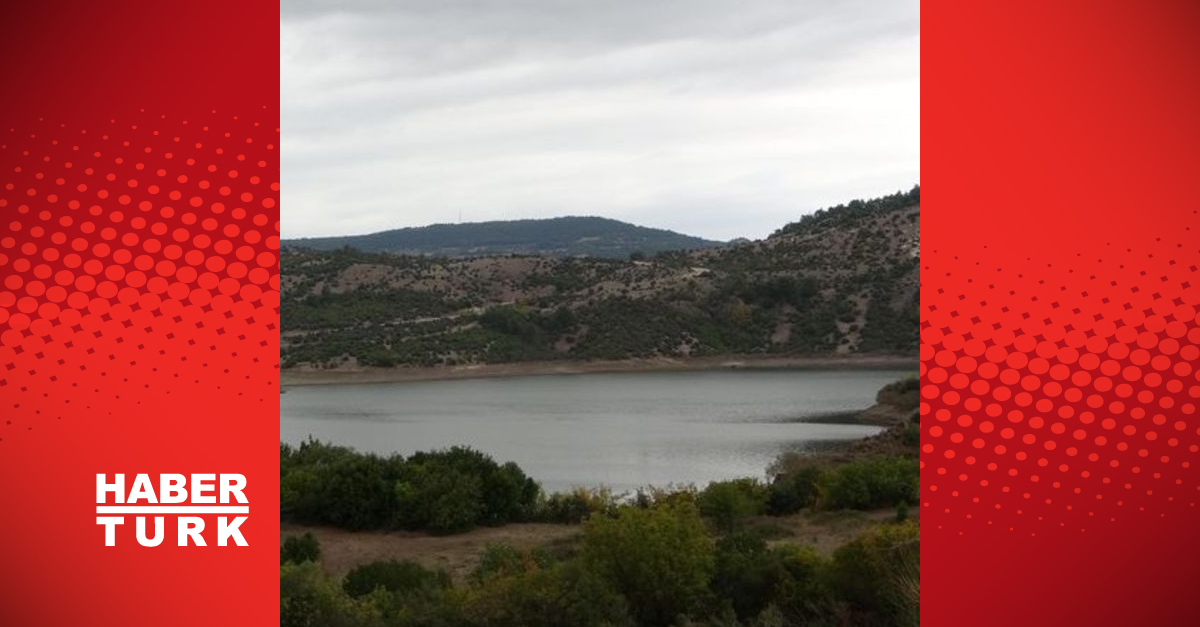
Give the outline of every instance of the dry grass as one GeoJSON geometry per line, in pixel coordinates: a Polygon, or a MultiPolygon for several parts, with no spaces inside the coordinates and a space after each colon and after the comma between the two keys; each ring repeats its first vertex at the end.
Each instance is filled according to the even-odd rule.
{"type": "Polygon", "coordinates": [[[480,528],[464,534],[441,536],[410,532],[350,531],[326,527],[310,527],[285,523],[281,527],[281,539],[310,532],[320,541],[322,566],[330,575],[341,576],[356,566],[382,559],[412,560],[428,568],[447,571],[456,581],[460,581],[477,565],[480,554],[488,544],[503,542],[525,550],[541,545],[568,542],[578,538],[582,530],[580,526],[545,524],[515,524],[492,528],[480,528]]]}

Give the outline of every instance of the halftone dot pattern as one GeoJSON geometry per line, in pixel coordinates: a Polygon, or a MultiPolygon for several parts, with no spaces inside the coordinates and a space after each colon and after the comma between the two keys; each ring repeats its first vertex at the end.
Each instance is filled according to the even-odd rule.
{"type": "Polygon", "coordinates": [[[1101,525],[1118,525],[1135,517],[1196,516],[1200,492],[1200,414],[1200,290],[1192,284],[1200,279],[1200,246],[1188,230],[1149,242],[1109,242],[1101,256],[1085,259],[1079,252],[1076,264],[1049,263],[1031,256],[1013,267],[1011,259],[982,245],[974,258],[923,251],[922,268],[928,285],[936,275],[936,288],[922,287],[920,335],[922,528],[955,533],[1084,533],[1101,525]]]}
{"type": "Polygon", "coordinates": [[[101,407],[110,408],[194,386],[259,402],[278,391],[279,260],[278,157],[278,112],[266,108],[231,114],[214,110],[202,119],[180,119],[140,110],[88,126],[41,118],[0,127],[0,409],[0,453],[51,423],[87,418],[101,407]]]}

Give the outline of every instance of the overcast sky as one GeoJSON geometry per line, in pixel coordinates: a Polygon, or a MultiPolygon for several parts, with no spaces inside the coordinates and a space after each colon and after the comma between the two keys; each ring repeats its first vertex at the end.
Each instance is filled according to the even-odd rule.
{"type": "Polygon", "coordinates": [[[285,237],[354,234],[435,223],[597,214],[711,238],[761,237],[819,207],[905,189],[920,181],[919,0],[839,1],[775,0],[281,0],[283,228],[285,237]]]}

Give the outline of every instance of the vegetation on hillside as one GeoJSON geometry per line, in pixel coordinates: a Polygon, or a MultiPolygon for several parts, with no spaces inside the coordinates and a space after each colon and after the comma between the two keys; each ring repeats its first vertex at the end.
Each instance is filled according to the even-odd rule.
{"type": "Polygon", "coordinates": [[[576,360],[735,355],[796,355],[870,353],[912,353],[917,348],[919,321],[919,190],[870,201],[858,201],[809,216],[765,240],[689,252],[669,252],[637,259],[569,258],[530,255],[448,258],[370,253],[347,248],[329,251],[285,249],[282,255],[282,357],[284,367],[429,366],[567,359],[576,360]]]}
{"type": "Polygon", "coordinates": [[[775,233],[773,237],[817,232],[827,229],[844,228],[870,215],[897,211],[920,204],[920,186],[917,185],[907,192],[900,192],[874,199],[864,200],[854,200],[848,203],[826,209],[822,209],[803,217],[799,221],[786,225],[775,233]]]}

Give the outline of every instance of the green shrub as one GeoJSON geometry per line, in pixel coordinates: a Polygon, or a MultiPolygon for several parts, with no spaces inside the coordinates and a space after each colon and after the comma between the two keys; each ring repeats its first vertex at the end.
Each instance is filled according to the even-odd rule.
{"type": "Polygon", "coordinates": [[[695,507],[688,505],[673,505],[646,509],[623,506],[615,516],[596,516],[588,520],[585,531],[583,553],[584,563],[611,584],[628,600],[631,613],[640,625],[665,626],[701,608],[708,601],[708,587],[715,569],[713,544],[695,507]]]}
{"type": "Polygon", "coordinates": [[[464,613],[469,624],[491,627],[633,627],[626,600],[601,576],[576,561],[549,568],[535,568],[508,576],[491,578],[469,592],[465,605],[464,613]]]}
{"type": "Polygon", "coordinates": [[[319,560],[320,554],[319,542],[309,531],[302,536],[292,536],[285,539],[281,547],[281,564],[290,562],[295,563],[301,563],[307,561],[315,562],[319,560]]]}
{"type": "Polygon", "coordinates": [[[494,525],[532,518],[541,488],[514,463],[498,464],[485,454],[466,447],[454,447],[448,450],[415,454],[408,459],[396,488],[398,503],[398,519],[402,525],[411,528],[424,528],[443,533],[467,530],[477,524],[494,525]]]}
{"type": "Polygon", "coordinates": [[[698,496],[697,504],[702,515],[712,520],[720,530],[729,533],[736,531],[747,517],[762,514],[766,507],[767,492],[758,481],[751,479],[740,479],[710,483],[698,496]]]}
{"type": "Polygon", "coordinates": [[[754,618],[773,600],[777,589],[786,574],[780,561],[768,549],[766,542],[758,536],[746,533],[738,533],[721,538],[716,545],[716,566],[712,588],[717,597],[729,603],[738,618],[744,621],[754,618]]]}
{"type": "Polygon", "coordinates": [[[529,551],[523,551],[506,543],[488,543],[480,556],[479,562],[470,575],[470,581],[480,583],[489,579],[527,572],[536,568],[543,568],[548,566],[551,560],[547,552],[540,548],[529,551]]]}
{"type": "Polygon", "coordinates": [[[405,462],[398,455],[387,458],[358,453],[349,448],[324,444],[310,440],[293,449],[287,445],[281,445],[281,518],[311,524],[326,524],[354,530],[381,527],[389,524],[395,509],[395,501],[391,487],[405,462]]]}
{"type": "Polygon", "coordinates": [[[697,506],[699,494],[693,485],[684,486],[650,487],[638,490],[635,496],[634,502],[638,507],[649,508],[667,506],[697,506]]]}
{"type": "Polygon", "coordinates": [[[615,506],[615,499],[610,491],[602,488],[594,490],[580,487],[565,493],[554,493],[541,504],[537,518],[545,522],[551,522],[565,524],[575,524],[583,521],[593,514],[611,512],[615,506]]]}
{"type": "Polygon", "coordinates": [[[478,525],[496,525],[532,519],[541,494],[540,486],[513,463],[498,464],[487,455],[466,447],[457,447],[442,451],[417,453],[407,459],[397,455],[385,458],[309,440],[296,448],[281,443],[281,520],[335,526],[352,530],[399,527],[445,533],[464,531],[478,525]]]}
{"type": "Polygon", "coordinates": [[[427,529],[435,533],[451,533],[467,531],[474,527],[483,514],[483,497],[481,481],[475,477],[452,468],[441,470],[426,470],[414,471],[412,476],[397,482],[395,488],[399,525],[412,529],[427,529]]]}
{"type": "Polygon", "coordinates": [[[778,516],[792,514],[813,505],[817,495],[817,483],[823,471],[822,467],[814,463],[809,463],[802,465],[798,465],[790,470],[785,474],[778,475],[768,489],[767,510],[770,514],[778,516]]]}
{"type": "Polygon", "coordinates": [[[776,588],[773,604],[788,625],[842,625],[847,621],[837,619],[844,612],[831,584],[832,566],[829,560],[821,556],[811,547],[789,544],[772,549],[772,556],[777,560],[784,574],[776,588]]]}
{"type": "Polygon", "coordinates": [[[919,625],[920,571],[920,530],[914,522],[900,524],[883,525],[870,529],[835,551],[833,580],[839,592],[856,611],[875,617],[879,624],[907,627],[919,625]]]}
{"type": "Polygon", "coordinates": [[[379,612],[370,605],[358,603],[346,596],[338,586],[321,572],[319,565],[308,560],[300,564],[288,563],[281,565],[280,586],[280,627],[374,627],[382,624],[379,612]]]}
{"type": "Polygon", "coordinates": [[[397,593],[402,595],[414,592],[440,589],[450,586],[450,580],[447,573],[431,571],[412,561],[385,560],[369,563],[355,568],[346,575],[342,587],[348,595],[354,598],[362,597],[380,588],[392,593],[397,593]]]}
{"type": "Polygon", "coordinates": [[[818,482],[818,506],[823,509],[871,509],[898,505],[902,501],[915,502],[919,495],[919,464],[918,460],[902,457],[878,457],[846,463],[832,468],[822,474],[818,482]]]}

